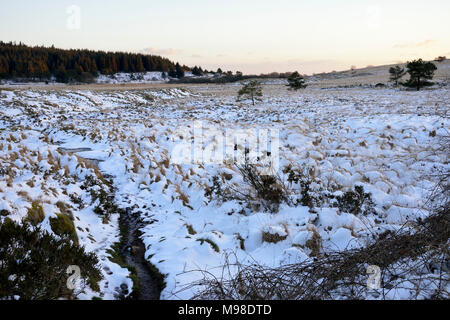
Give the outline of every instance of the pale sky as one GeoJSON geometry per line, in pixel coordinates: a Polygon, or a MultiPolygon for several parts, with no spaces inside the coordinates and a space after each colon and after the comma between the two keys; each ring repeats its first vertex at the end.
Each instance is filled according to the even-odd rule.
{"type": "Polygon", "coordinates": [[[0,40],[22,42],[28,45],[54,45],[60,48],[86,48],[95,50],[124,51],[159,54],[189,66],[199,65],[208,69],[239,70],[245,73],[281,72],[297,70],[302,73],[309,73],[348,69],[353,65],[360,67],[371,65],[390,64],[417,58],[432,59],[439,55],[450,55],[450,0],[380,0],[376,1],[356,0],[178,0],[38,0],[0,0],[0,40]],[[79,23],[73,6],[80,8],[79,23]]]}

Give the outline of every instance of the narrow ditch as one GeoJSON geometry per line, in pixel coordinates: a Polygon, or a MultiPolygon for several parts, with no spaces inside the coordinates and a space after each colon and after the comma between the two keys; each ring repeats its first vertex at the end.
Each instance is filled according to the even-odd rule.
{"type": "Polygon", "coordinates": [[[161,292],[164,287],[164,278],[154,266],[150,262],[145,259],[145,246],[140,237],[141,233],[139,229],[143,226],[143,223],[139,212],[135,212],[130,208],[122,212],[119,220],[122,236],[122,242],[121,253],[127,265],[131,266],[135,270],[137,278],[138,283],[134,283],[135,287],[135,290],[133,298],[139,300],[159,300],[161,292]]]}
{"type": "MultiPolygon", "coordinates": [[[[134,211],[132,207],[124,210],[120,210],[119,227],[121,235],[120,248],[120,252],[117,252],[125,263],[124,267],[128,268],[132,274],[133,290],[129,297],[136,300],[160,300],[160,295],[165,286],[165,278],[154,265],[145,259],[145,245],[140,237],[141,233],[140,228],[144,226],[141,216],[141,212],[134,211]]],[[[93,150],[89,148],[72,148],[70,149],[61,147],[57,150],[64,154],[91,151],[93,150]]],[[[98,168],[100,160],[82,158],[98,168]]],[[[115,197],[114,192],[111,195],[113,203],[115,197]]],[[[104,175],[111,180],[113,177],[104,175]]]]}

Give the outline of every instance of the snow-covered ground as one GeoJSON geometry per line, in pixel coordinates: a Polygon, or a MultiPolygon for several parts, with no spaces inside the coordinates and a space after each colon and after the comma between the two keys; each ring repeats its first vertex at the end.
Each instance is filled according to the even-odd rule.
{"type": "MultiPolygon", "coordinates": [[[[168,83],[170,80],[166,72],[162,72],[156,71],[150,72],[123,73],[123,72],[110,75],[100,74],[94,81],[94,83],[101,84],[159,84],[168,83]]],[[[38,78],[33,81],[25,79],[19,81],[17,80],[0,80],[0,85],[7,87],[15,87],[19,86],[22,87],[27,86],[32,87],[50,85],[63,87],[67,84],[55,82],[57,80],[53,77],[48,81],[40,81],[38,78]]],[[[185,72],[185,77],[197,77],[192,74],[192,72],[185,72]]],[[[207,73],[200,77],[210,78],[215,75],[207,73]]]]}
{"type": "Polygon", "coordinates": [[[101,84],[108,83],[112,84],[123,83],[164,83],[169,81],[167,74],[164,78],[162,72],[144,72],[142,73],[119,73],[112,75],[101,75],[96,79],[96,83],[103,83],[101,84]]]}
{"type": "MultiPolygon", "coordinates": [[[[203,85],[185,89],[77,91],[0,90],[0,210],[6,210],[10,218],[21,222],[34,200],[42,203],[46,214],[42,227],[51,231],[48,219],[58,212],[57,201],[71,205],[80,244],[98,254],[105,278],[100,285],[104,299],[117,298],[116,288],[124,283],[131,287],[128,271],[108,260],[106,250],[119,239],[118,216],[114,215],[106,222],[93,211],[98,203],[92,201],[89,189],[80,188],[88,175],[111,178],[115,189],[115,201],[120,208],[130,208],[141,215],[145,222],[141,230],[147,258],[166,276],[167,285],[161,295],[162,299],[190,298],[196,289],[178,292],[186,283],[203,278],[200,272],[184,272],[201,269],[219,274],[227,254],[233,253],[242,262],[255,260],[259,263],[274,266],[308,259],[312,253],[306,242],[319,234],[324,251],[343,250],[364,245],[372,235],[398,228],[407,222],[428,215],[424,202],[429,191],[434,186],[433,173],[448,169],[448,159],[436,152],[439,136],[448,134],[449,119],[445,116],[449,109],[450,91],[445,88],[418,92],[389,89],[307,89],[298,93],[287,92],[283,86],[273,84],[265,93],[264,100],[255,107],[247,102],[236,102],[236,85],[203,85]],[[174,151],[192,146],[192,140],[200,138],[192,131],[200,122],[203,128],[205,148],[227,132],[271,130],[279,133],[279,176],[286,182],[287,176],[282,172],[289,167],[305,170],[316,183],[314,187],[330,190],[338,195],[359,185],[372,194],[376,212],[367,216],[341,212],[336,208],[327,207],[311,209],[300,205],[282,205],[277,213],[247,209],[245,203],[235,200],[223,202],[205,195],[214,175],[228,174],[228,184],[241,191],[247,188],[235,165],[220,163],[199,163],[174,161],[174,151]],[[277,243],[265,241],[263,234],[277,235],[277,243]],[[75,205],[72,194],[82,199],[83,206],[75,205]],[[86,148],[68,153],[61,150],[86,148]],[[99,172],[91,159],[97,160],[99,172]]],[[[88,290],[79,297],[87,299],[98,294],[88,290]]],[[[296,195],[298,187],[288,183],[292,197],[296,195]]]]}

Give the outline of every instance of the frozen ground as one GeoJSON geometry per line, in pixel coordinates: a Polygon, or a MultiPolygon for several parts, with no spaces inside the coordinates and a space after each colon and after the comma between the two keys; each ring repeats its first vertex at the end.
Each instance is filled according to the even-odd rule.
{"type": "MultiPolygon", "coordinates": [[[[409,221],[429,215],[423,201],[434,184],[433,173],[448,169],[448,159],[436,152],[439,136],[448,134],[450,90],[445,88],[417,92],[388,89],[307,89],[298,93],[288,92],[282,85],[265,86],[265,100],[253,108],[248,102],[235,102],[236,85],[190,86],[188,90],[175,88],[136,90],[55,90],[0,90],[0,210],[16,221],[22,221],[33,201],[41,202],[47,215],[41,226],[51,232],[48,219],[58,212],[58,200],[71,206],[80,243],[98,254],[105,278],[101,284],[101,296],[106,299],[117,298],[121,284],[131,287],[128,271],[109,261],[107,251],[118,238],[118,217],[116,213],[106,220],[94,213],[98,200],[93,201],[90,189],[106,188],[101,179],[111,179],[115,189],[115,203],[122,208],[128,208],[141,215],[145,222],[141,230],[147,258],[166,276],[166,287],[161,295],[162,299],[190,298],[196,289],[178,292],[183,285],[202,277],[201,273],[188,271],[200,269],[218,273],[227,253],[233,253],[242,261],[253,261],[272,266],[308,259],[313,253],[306,243],[316,234],[320,235],[323,251],[343,250],[363,245],[373,235],[398,228],[409,221]],[[289,167],[306,170],[315,183],[316,189],[325,188],[338,195],[360,184],[372,194],[376,212],[365,216],[342,212],[330,207],[311,209],[300,205],[282,205],[278,214],[248,209],[245,203],[234,201],[223,202],[205,195],[214,175],[227,176],[229,184],[242,191],[246,186],[234,165],[219,163],[196,163],[173,161],[174,151],[190,146],[195,122],[201,121],[206,137],[203,147],[207,147],[227,130],[278,130],[280,163],[278,174],[286,181],[285,169],[289,167]],[[89,175],[97,177],[98,185],[81,188],[89,175]],[[277,242],[266,242],[262,234],[276,235],[277,242]],[[82,204],[73,203],[78,198],[82,204]]],[[[86,299],[99,294],[86,290],[80,297],[86,299]]],[[[289,185],[293,197],[297,194],[298,186],[289,185]]],[[[406,290],[400,298],[409,298],[406,290]]],[[[246,146],[237,145],[239,151],[246,146]]]]}

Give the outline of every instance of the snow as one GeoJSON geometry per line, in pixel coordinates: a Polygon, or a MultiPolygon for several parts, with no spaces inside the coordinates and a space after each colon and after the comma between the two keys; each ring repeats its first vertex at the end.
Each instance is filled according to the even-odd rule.
{"type": "MultiPolygon", "coordinates": [[[[2,168],[10,168],[15,174],[1,174],[0,179],[0,210],[7,210],[16,222],[25,218],[31,199],[45,202],[46,219],[42,226],[51,232],[47,218],[58,212],[56,201],[71,203],[80,242],[89,251],[98,254],[105,278],[100,285],[104,300],[117,298],[115,289],[124,283],[132,287],[128,271],[111,262],[105,253],[119,238],[118,215],[113,215],[107,224],[93,212],[94,204],[79,209],[71,201],[69,195],[78,195],[88,203],[90,195],[80,188],[86,176],[93,173],[93,169],[80,165],[80,159],[96,159],[101,172],[113,180],[117,205],[123,208],[131,208],[143,217],[142,238],[146,248],[146,258],[165,274],[167,286],[161,294],[161,299],[189,299],[196,290],[178,291],[188,283],[202,278],[201,272],[183,272],[203,269],[219,275],[227,254],[233,254],[242,262],[256,261],[261,264],[272,266],[303,261],[309,258],[310,251],[305,245],[316,231],[322,240],[323,250],[336,251],[356,248],[364,244],[371,232],[377,233],[427,215],[424,199],[434,183],[433,173],[449,168],[448,159],[436,153],[438,136],[448,132],[449,120],[442,115],[448,108],[450,93],[446,88],[420,92],[396,91],[392,89],[341,89],[331,90],[307,89],[300,94],[288,93],[281,87],[266,95],[263,102],[255,108],[247,104],[235,102],[235,86],[196,86],[191,89],[157,89],[102,91],[60,91],[4,90],[0,91],[0,159],[2,168]],[[378,216],[357,216],[331,208],[317,208],[314,213],[307,207],[282,205],[277,214],[261,211],[243,211],[245,205],[236,200],[223,202],[205,197],[205,189],[214,175],[224,172],[232,175],[230,182],[242,192],[246,187],[236,168],[222,163],[176,163],[170,158],[177,145],[190,145],[195,121],[202,121],[205,136],[238,129],[257,130],[263,128],[278,129],[280,136],[280,173],[285,166],[308,168],[323,186],[332,186],[339,195],[359,185],[372,194],[378,216]],[[275,243],[263,242],[263,233],[277,234],[281,240],[275,243]],[[58,152],[58,148],[72,149],[86,148],[90,150],[74,154],[58,152]],[[58,158],[61,166],[59,173],[51,173],[58,158]],[[18,195],[25,190],[29,198],[18,195]],[[10,158],[15,151],[17,159],[10,158]],[[437,137],[430,135],[435,130],[437,137]]],[[[105,83],[134,81],[117,74],[115,79],[101,78],[105,83]]],[[[142,81],[162,81],[157,74],[146,73],[142,81]]],[[[88,290],[79,297],[89,299],[98,294],[88,290]]]]}

